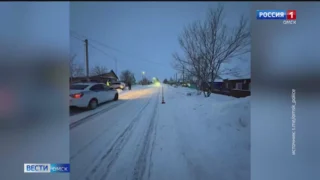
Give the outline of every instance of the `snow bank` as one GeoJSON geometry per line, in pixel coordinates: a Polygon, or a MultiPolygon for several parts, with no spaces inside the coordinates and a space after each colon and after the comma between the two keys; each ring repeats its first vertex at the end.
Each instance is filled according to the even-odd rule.
{"type": "Polygon", "coordinates": [[[200,101],[196,110],[195,110],[201,120],[207,127],[207,131],[212,131],[211,138],[206,139],[216,147],[212,149],[212,153],[220,154],[220,156],[215,160],[221,163],[220,167],[222,171],[228,171],[234,173],[233,175],[223,175],[227,179],[238,179],[238,180],[250,178],[250,107],[250,97],[244,98],[231,98],[227,96],[224,98],[219,95],[214,95],[210,98],[203,98],[203,105],[200,101]]]}
{"type": "Polygon", "coordinates": [[[209,101],[209,103],[212,103],[212,100],[217,101],[227,101],[237,99],[231,96],[229,96],[218,94],[216,94],[212,93],[209,98],[205,98],[202,93],[199,95],[196,93],[199,92],[195,89],[193,89],[185,87],[180,87],[176,88],[169,86],[167,86],[167,88],[169,92],[173,91],[176,93],[174,94],[185,95],[191,94],[193,96],[197,96],[202,99],[200,100],[203,101],[209,101]]]}
{"type": "MultiPolygon", "coordinates": [[[[207,117],[209,120],[213,118],[209,118],[211,117],[220,117],[221,120],[217,122],[216,120],[215,123],[228,123],[233,124],[236,129],[246,129],[246,131],[249,131],[250,123],[250,97],[245,97],[247,98],[236,98],[217,103],[212,103],[211,108],[211,113],[209,113],[207,117]]],[[[209,99],[213,99],[215,98],[211,98],[209,99]]]]}
{"type": "MultiPolygon", "coordinates": [[[[197,92],[195,90],[181,87],[175,88],[167,86],[165,90],[166,104],[160,107],[160,116],[161,122],[158,126],[160,126],[158,134],[160,136],[158,141],[161,151],[158,153],[165,153],[166,156],[157,157],[154,163],[165,167],[165,163],[172,164],[172,168],[177,166],[187,168],[188,170],[181,169],[179,174],[190,175],[182,178],[189,179],[211,179],[238,180],[245,180],[250,179],[250,97],[242,98],[236,98],[228,96],[213,94],[207,98],[202,95],[196,95],[188,96],[185,94],[197,92]],[[177,156],[174,159],[173,155],[177,156]],[[174,151],[180,151],[179,153],[174,151]]],[[[157,176],[167,179],[173,178],[171,176],[163,174],[164,170],[159,171],[155,169],[157,176]]],[[[169,168],[164,168],[172,173],[169,168]]]]}

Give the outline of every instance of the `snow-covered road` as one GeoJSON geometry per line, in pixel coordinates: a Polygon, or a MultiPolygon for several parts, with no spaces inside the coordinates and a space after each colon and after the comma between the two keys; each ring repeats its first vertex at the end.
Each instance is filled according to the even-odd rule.
{"type": "MultiPolygon", "coordinates": [[[[75,126],[71,126],[70,133],[71,176],[71,180],[176,180],[210,180],[214,179],[221,180],[245,180],[250,179],[250,109],[249,98],[239,99],[214,94],[210,98],[194,95],[186,97],[186,93],[193,91],[186,88],[175,88],[164,85],[164,92],[166,104],[161,104],[161,87],[150,87],[137,89],[120,95],[120,101],[108,104],[101,112],[85,112],[97,114],[91,116],[85,115],[77,116],[82,122],[75,126]]],[[[78,120],[73,115],[72,124],[78,120]]]]}

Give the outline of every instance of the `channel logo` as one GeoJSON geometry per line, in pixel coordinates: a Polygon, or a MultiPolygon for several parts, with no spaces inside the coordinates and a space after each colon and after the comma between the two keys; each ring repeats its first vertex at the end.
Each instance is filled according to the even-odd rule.
{"type": "Polygon", "coordinates": [[[50,166],[51,168],[50,164],[24,164],[24,173],[50,173],[50,166]]]}
{"type": "Polygon", "coordinates": [[[70,164],[35,164],[25,163],[24,166],[24,173],[69,173],[70,171],[70,164]]]}
{"type": "Polygon", "coordinates": [[[51,173],[69,173],[70,171],[70,164],[53,164],[49,165],[51,166],[51,173]]]}
{"type": "Polygon", "coordinates": [[[256,18],[260,20],[296,20],[296,10],[257,10],[256,14],[256,18]]]}
{"type": "Polygon", "coordinates": [[[296,20],[297,16],[296,14],[296,10],[257,10],[256,12],[256,16],[257,20],[283,20],[283,24],[296,24],[296,20]]]}

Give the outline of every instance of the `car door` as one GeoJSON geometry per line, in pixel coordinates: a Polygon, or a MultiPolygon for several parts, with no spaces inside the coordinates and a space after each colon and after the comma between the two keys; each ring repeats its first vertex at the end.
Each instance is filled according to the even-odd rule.
{"type": "Polygon", "coordinates": [[[108,92],[107,92],[105,87],[107,86],[104,84],[99,84],[98,87],[100,94],[99,93],[101,100],[101,102],[105,102],[108,101],[109,97],[108,99],[108,92]]]}
{"type": "Polygon", "coordinates": [[[108,86],[104,85],[105,93],[106,93],[107,101],[113,100],[114,96],[114,93],[113,88],[108,86]]]}
{"type": "Polygon", "coordinates": [[[98,102],[101,103],[106,101],[105,94],[103,93],[104,89],[102,84],[97,84],[93,86],[89,89],[93,92],[93,96],[98,99],[98,102]]]}

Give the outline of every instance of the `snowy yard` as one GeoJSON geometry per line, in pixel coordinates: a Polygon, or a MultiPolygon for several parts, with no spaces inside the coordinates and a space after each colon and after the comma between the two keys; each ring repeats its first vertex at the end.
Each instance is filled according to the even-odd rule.
{"type": "Polygon", "coordinates": [[[226,96],[212,94],[210,98],[205,98],[201,95],[196,95],[193,90],[187,88],[164,86],[165,104],[161,104],[161,87],[142,86],[131,91],[120,92],[120,101],[108,104],[105,110],[92,116],[95,112],[86,112],[86,115],[72,116],[72,122],[82,119],[83,123],[70,130],[72,179],[95,180],[124,180],[128,179],[137,180],[213,180],[250,180],[250,97],[238,99],[226,96]],[[191,96],[186,95],[191,92],[191,96]],[[113,106],[115,108],[107,108],[113,106]]]}

